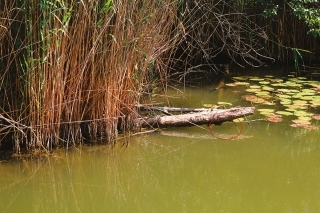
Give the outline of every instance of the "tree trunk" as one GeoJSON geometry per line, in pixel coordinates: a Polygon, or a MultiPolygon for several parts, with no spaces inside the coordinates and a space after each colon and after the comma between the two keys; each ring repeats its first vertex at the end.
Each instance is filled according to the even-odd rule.
{"type": "MultiPolygon", "coordinates": [[[[235,107],[237,108],[223,109],[209,109],[205,111],[196,112],[192,113],[173,115],[158,116],[142,118],[139,121],[141,127],[148,128],[177,127],[188,126],[208,124],[208,125],[213,124],[219,125],[220,124],[227,121],[231,121],[238,118],[253,114],[254,112],[254,107],[235,107]]],[[[170,111],[169,109],[165,111],[170,111]]]]}

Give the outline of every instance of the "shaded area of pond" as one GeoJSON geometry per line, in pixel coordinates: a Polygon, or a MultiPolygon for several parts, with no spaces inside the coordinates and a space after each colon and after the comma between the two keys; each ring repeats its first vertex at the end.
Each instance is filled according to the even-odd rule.
{"type": "MultiPolygon", "coordinates": [[[[218,140],[210,135],[206,126],[182,128],[172,128],[130,138],[128,148],[118,146],[113,149],[105,146],[82,147],[69,151],[67,155],[58,152],[52,157],[41,160],[21,161],[0,164],[0,209],[4,212],[320,212],[320,181],[320,134],[318,130],[310,130],[290,127],[291,117],[285,117],[282,123],[274,123],[258,120],[261,116],[257,113],[249,117],[250,123],[243,123],[243,134],[238,139],[230,141],[218,140]]],[[[219,90],[213,90],[206,86],[186,88],[183,98],[175,89],[169,92],[171,105],[185,107],[201,107],[205,104],[220,102],[232,102],[234,106],[247,106],[251,104],[241,99],[242,89],[225,87],[219,90]]],[[[220,135],[231,136],[237,133],[237,124],[225,123],[220,126],[211,126],[212,131],[220,135]]],[[[318,121],[313,121],[313,125],[319,126],[318,121]]]]}

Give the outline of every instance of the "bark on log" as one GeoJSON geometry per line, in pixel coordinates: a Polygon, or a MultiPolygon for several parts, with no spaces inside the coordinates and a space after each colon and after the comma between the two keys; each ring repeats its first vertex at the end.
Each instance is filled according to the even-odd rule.
{"type": "Polygon", "coordinates": [[[144,128],[152,128],[175,127],[188,126],[208,124],[220,124],[227,121],[231,121],[237,118],[243,117],[254,113],[254,107],[235,107],[237,108],[223,109],[210,109],[205,111],[176,115],[162,116],[158,116],[143,118],[140,119],[140,126],[144,128]]]}

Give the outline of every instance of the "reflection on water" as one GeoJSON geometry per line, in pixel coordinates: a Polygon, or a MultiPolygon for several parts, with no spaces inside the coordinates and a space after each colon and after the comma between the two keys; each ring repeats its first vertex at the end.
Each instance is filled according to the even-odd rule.
{"type": "MultiPolygon", "coordinates": [[[[128,149],[120,146],[111,149],[105,146],[82,147],[71,150],[67,154],[56,152],[54,157],[43,159],[5,163],[0,163],[0,209],[5,212],[197,212],[320,212],[320,181],[320,132],[290,128],[289,121],[278,124],[268,123],[257,119],[259,115],[249,116],[250,124],[244,123],[243,135],[235,140],[229,141],[213,139],[206,127],[172,128],[130,138],[128,149]]],[[[204,88],[186,89],[184,98],[175,98],[174,102],[183,107],[201,107],[205,103],[214,103],[218,101],[234,102],[234,106],[247,104],[240,99],[241,92],[225,88],[215,92],[204,88]]],[[[237,130],[234,123],[225,123],[220,126],[213,126],[212,129],[215,133],[228,136],[236,134],[237,130]]]]}

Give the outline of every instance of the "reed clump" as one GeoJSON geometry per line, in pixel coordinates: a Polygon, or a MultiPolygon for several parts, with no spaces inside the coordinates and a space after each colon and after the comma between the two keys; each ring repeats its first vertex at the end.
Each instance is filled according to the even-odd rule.
{"type": "Polygon", "coordinates": [[[176,20],[176,2],[167,0],[161,1],[141,1],[119,0],[91,1],[66,0],[62,1],[40,0],[29,0],[22,2],[5,0],[6,4],[1,6],[7,9],[1,15],[1,43],[6,43],[6,46],[1,46],[1,59],[8,64],[1,64],[1,78],[2,92],[5,96],[1,108],[1,121],[3,125],[1,132],[3,139],[1,143],[8,140],[14,141],[14,148],[18,153],[22,147],[28,150],[40,149],[49,150],[56,146],[63,145],[67,147],[76,143],[80,143],[86,137],[92,139],[103,138],[112,143],[116,138],[119,130],[125,131],[134,129],[136,114],[135,106],[148,87],[148,79],[152,72],[160,72],[153,74],[162,78],[161,70],[164,65],[161,60],[162,54],[170,48],[176,37],[171,28],[176,20]],[[16,28],[15,32],[5,32],[11,25],[11,29],[16,28]],[[9,23],[12,19],[16,23],[9,23]],[[5,41],[11,38],[10,42],[5,41]]]}

